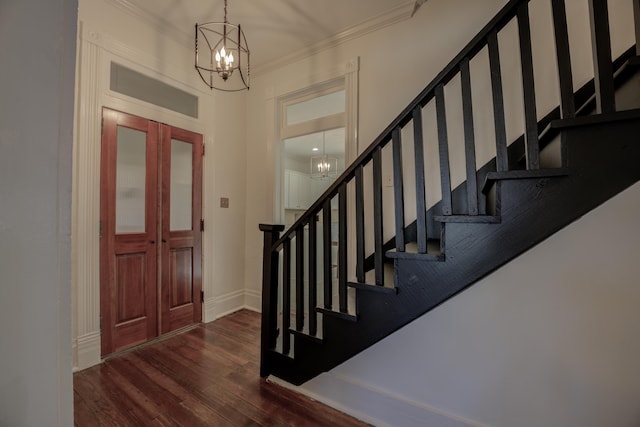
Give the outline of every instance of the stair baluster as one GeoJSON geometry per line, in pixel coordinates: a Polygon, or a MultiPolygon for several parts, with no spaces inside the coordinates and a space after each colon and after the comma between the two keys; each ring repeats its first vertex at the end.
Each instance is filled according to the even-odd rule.
{"type": "Polygon", "coordinates": [[[364,179],[363,174],[364,166],[359,164],[355,172],[356,193],[355,197],[356,219],[356,278],[359,283],[365,283],[365,227],[364,204],[364,179]]]}
{"type": "Polygon", "coordinates": [[[594,79],[596,90],[596,105],[597,113],[608,113],[615,112],[615,93],[613,77],[613,71],[611,51],[611,41],[609,25],[608,3],[607,0],[589,0],[589,9],[594,67],[594,79]]]}
{"type": "Polygon", "coordinates": [[[309,290],[308,301],[309,331],[309,335],[315,337],[317,334],[317,315],[315,308],[317,305],[317,228],[317,215],[312,215],[309,221],[309,246],[308,269],[308,276],[309,290]]]}
{"type": "Polygon", "coordinates": [[[296,230],[296,258],[295,256],[296,264],[295,268],[296,282],[296,301],[295,330],[301,332],[304,328],[304,316],[305,312],[304,307],[304,259],[304,227],[301,227],[296,230]]]}
{"type": "Polygon", "coordinates": [[[561,118],[570,118],[575,117],[575,102],[573,90],[573,83],[570,54],[568,34],[566,11],[564,0],[551,0],[552,8],[557,59],[560,93],[560,106],[561,118]]]}
{"type": "Polygon", "coordinates": [[[395,219],[395,234],[396,250],[399,252],[405,252],[405,246],[404,201],[403,168],[402,158],[401,131],[399,127],[393,129],[392,136],[393,166],[394,203],[395,207],[394,213],[395,219]]]}
{"type": "Polygon", "coordinates": [[[374,243],[374,252],[375,284],[379,286],[384,286],[384,275],[383,220],[382,169],[382,150],[379,146],[373,153],[373,189],[374,243]]]}
{"type": "Polygon", "coordinates": [[[348,313],[347,290],[347,276],[348,272],[347,239],[347,183],[345,182],[340,186],[338,195],[339,201],[338,244],[338,282],[339,304],[339,311],[342,313],[348,313]]]}
{"type": "Polygon", "coordinates": [[[323,284],[324,296],[323,301],[324,309],[328,310],[332,310],[332,266],[333,262],[332,255],[332,230],[331,223],[332,219],[331,206],[331,198],[326,198],[323,204],[322,213],[323,211],[323,284]]]}
{"type": "Polygon", "coordinates": [[[451,189],[450,166],[447,128],[446,117],[445,99],[444,90],[444,84],[439,84],[435,89],[436,109],[437,119],[438,139],[440,166],[442,201],[442,215],[452,215],[452,196],[451,189]]]}
{"type": "Polygon", "coordinates": [[[526,170],[536,170],[540,168],[538,131],[534,81],[534,75],[529,14],[528,3],[526,2],[518,6],[517,16],[522,74],[523,93],[525,120],[526,170]]]}
{"type": "Polygon", "coordinates": [[[507,146],[505,117],[503,91],[502,83],[500,59],[498,45],[497,30],[490,32],[487,39],[491,80],[492,95],[494,115],[494,123],[496,143],[496,167],[498,172],[503,172],[509,170],[509,163],[507,146]]]}
{"type": "Polygon", "coordinates": [[[477,173],[474,130],[470,70],[469,58],[464,58],[461,63],[460,67],[461,79],[461,90],[462,96],[464,132],[465,152],[467,200],[467,213],[471,216],[477,216],[479,212],[478,203],[478,196],[477,173]]]}
{"type": "Polygon", "coordinates": [[[416,202],[417,252],[421,254],[427,253],[427,247],[426,198],[425,168],[424,163],[424,149],[422,119],[422,109],[420,105],[413,109],[412,115],[414,135],[414,145],[416,202]]]}

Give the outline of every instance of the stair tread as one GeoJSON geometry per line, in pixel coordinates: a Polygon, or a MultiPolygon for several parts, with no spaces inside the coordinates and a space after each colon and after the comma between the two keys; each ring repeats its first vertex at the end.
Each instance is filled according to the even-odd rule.
{"type": "Polygon", "coordinates": [[[311,341],[320,344],[323,342],[322,338],[315,336],[311,335],[307,332],[303,330],[304,331],[300,331],[292,328],[288,331],[292,334],[299,337],[310,340],[311,341]]]}
{"type": "Polygon", "coordinates": [[[328,315],[346,320],[354,322],[357,322],[358,318],[357,315],[354,315],[349,313],[345,313],[321,307],[316,307],[316,312],[320,313],[324,315],[328,315]]]}
{"type": "Polygon", "coordinates": [[[444,254],[440,253],[440,254],[425,253],[409,252],[405,251],[403,252],[394,251],[388,251],[386,254],[387,257],[393,259],[412,259],[426,261],[438,261],[436,262],[444,261],[444,254]]]}
{"type": "Polygon", "coordinates": [[[568,175],[568,168],[549,168],[547,169],[525,170],[514,170],[499,172],[490,172],[486,175],[484,185],[483,183],[482,192],[486,194],[490,188],[493,181],[502,180],[542,178],[551,177],[559,177],[568,175]]]}
{"type": "Polygon", "coordinates": [[[461,223],[490,223],[497,224],[501,222],[501,217],[492,215],[438,215],[434,216],[434,220],[438,222],[442,222],[461,223]]]}
{"type": "Polygon", "coordinates": [[[385,253],[387,258],[396,259],[411,259],[429,261],[444,261],[444,255],[441,250],[441,244],[440,240],[427,240],[427,253],[419,253],[416,241],[406,243],[404,251],[397,251],[397,249],[393,249],[385,253]]]}
{"type": "Polygon", "coordinates": [[[558,129],[563,129],[571,127],[605,123],[612,122],[635,119],[640,118],[640,109],[633,109],[629,110],[619,111],[616,112],[599,114],[562,119],[555,120],[551,122],[551,127],[558,129]]]}
{"type": "Polygon", "coordinates": [[[347,286],[352,288],[359,289],[372,292],[386,293],[397,294],[399,290],[395,287],[390,287],[367,283],[353,282],[347,282],[347,286]]]}

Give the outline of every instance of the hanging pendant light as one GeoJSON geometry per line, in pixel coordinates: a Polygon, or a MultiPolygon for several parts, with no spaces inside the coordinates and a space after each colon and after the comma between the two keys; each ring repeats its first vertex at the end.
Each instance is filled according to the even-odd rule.
{"type": "Polygon", "coordinates": [[[337,177],[337,158],[327,155],[326,152],[325,132],[323,132],[323,138],[322,155],[311,157],[310,173],[311,179],[332,179],[337,177]]]}
{"type": "Polygon", "coordinates": [[[195,67],[204,83],[212,89],[232,92],[249,89],[249,58],[250,54],[245,35],[240,25],[230,24],[227,19],[227,0],[224,0],[224,22],[211,22],[195,25],[195,67]],[[199,51],[199,44],[203,45],[199,51]]]}

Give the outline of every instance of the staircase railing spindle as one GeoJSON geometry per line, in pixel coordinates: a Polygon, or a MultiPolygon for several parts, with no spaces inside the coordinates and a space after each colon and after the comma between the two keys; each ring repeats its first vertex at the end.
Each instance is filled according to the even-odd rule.
{"type": "Polygon", "coordinates": [[[331,223],[332,219],[331,208],[331,198],[327,198],[324,202],[322,211],[323,213],[323,292],[323,304],[325,309],[330,310],[332,307],[332,266],[333,262],[332,255],[332,228],[331,223]]]}
{"type": "Polygon", "coordinates": [[[442,215],[452,215],[452,199],[451,188],[450,167],[448,141],[444,89],[444,85],[440,84],[435,88],[436,110],[436,116],[438,135],[439,156],[440,164],[441,185],[442,199],[442,215]]]}
{"type": "Polygon", "coordinates": [[[308,271],[309,293],[308,298],[309,310],[308,308],[309,321],[309,334],[312,336],[316,336],[317,332],[317,315],[315,309],[317,305],[317,215],[313,215],[310,219],[309,224],[309,236],[308,240],[309,244],[308,271]]]}
{"type": "Polygon", "coordinates": [[[526,162],[528,170],[536,170],[540,168],[539,149],[539,144],[537,126],[537,118],[535,94],[534,75],[530,24],[528,4],[526,1],[518,7],[517,16],[522,74],[523,96],[524,103],[525,129],[526,162]]]}
{"type": "Polygon", "coordinates": [[[403,168],[402,157],[401,134],[401,129],[398,127],[393,130],[392,135],[393,169],[394,191],[395,219],[395,234],[396,250],[399,252],[405,252],[405,241],[404,232],[405,228],[404,221],[404,203],[403,168]]]}
{"type": "Polygon", "coordinates": [[[426,188],[425,177],[423,133],[422,122],[422,108],[419,106],[412,111],[414,136],[415,177],[416,185],[416,215],[417,237],[417,252],[423,254],[427,252],[427,237],[426,214],[426,188]]]}
{"type": "Polygon", "coordinates": [[[358,283],[365,283],[365,233],[364,200],[364,181],[363,172],[364,168],[361,164],[355,171],[355,192],[356,224],[356,276],[358,283]]]}
{"type": "Polygon", "coordinates": [[[571,118],[575,116],[575,103],[573,85],[568,34],[565,0],[551,0],[552,9],[558,69],[560,93],[560,110],[562,118],[571,118]]]}
{"type": "Polygon", "coordinates": [[[383,228],[382,173],[382,151],[380,147],[373,152],[373,199],[374,209],[373,213],[374,219],[374,258],[375,280],[375,285],[384,285],[384,273],[383,269],[384,255],[383,244],[384,246],[383,235],[383,228]]]}
{"type": "Polygon", "coordinates": [[[304,228],[303,227],[296,229],[296,265],[295,269],[296,279],[296,304],[295,308],[296,312],[295,317],[295,327],[297,331],[302,331],[304,327],[304,293],[305,295],[304,285],[304,228]]]}
{"type": "Polygon", "coordinates": [[[282,353],[286,355],[290,353],[290,335],[289,331],[290,327],[291,301],[291,250],[290,248],[291,244],[290,239],[286,238],[283,244],[283,268],[282,311],[283,315],[282,320],[282,353]]]}
{"type": "Polygon", "coordinates": [[[615,93],[613,77],[613,68],[611,52],[611,41],[609,23],[608,4],[607,0],[589,0],[589,8],[594,68],[594,78],[596,98],[596,105],[597,113],[608,113],[615,112],[615,93]]]}
{"type": "Polygon", "coordinates": [[[347,249],[347,185],[345,181],[340,187],[339,192],[339,221],[338,232],[339,236],[338,241],[338,285],[339,307],[340,312],[345,313],[348,311],[347,298],[347,277],[348,271],[347,266],[348,264],[347,249]]]}
{"type": "Polygon", "coordinates": [[[489,33],[487,40],[490,70],[494,118],[494,122],[496,145],[496,170],[500,172],[508,171],[508,156],[504,104],[501,69],[498,42],[497,31],[493,31],[489,33]]]}
{"type": "Polygon", "coordinates": [[[469,59],[465,58],[461,63],[460,69],[461,75],[461,86],[463,113],[464,131],[465,155],[467,184],[466,185],[467,193],[468,215],[477,216],[479,212],[478,203],[478,191],[476,169],[476,157],[472,102],[471,83],[469,59]]]}

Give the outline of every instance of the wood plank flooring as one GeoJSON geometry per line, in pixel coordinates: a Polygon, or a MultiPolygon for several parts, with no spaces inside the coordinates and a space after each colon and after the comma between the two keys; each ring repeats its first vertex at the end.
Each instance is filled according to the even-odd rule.
{"type": "Polygon", "coordinates": [[[260,314],[243,310],[210,323],[199,325],[184,333],[146,345],[111,358],[99,365],[74,374],[74,409],[76,426],[324,426],[363,426],[367,425],[340,412],[259,378],[260,314]]]}

